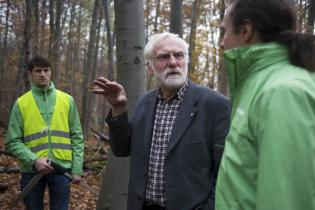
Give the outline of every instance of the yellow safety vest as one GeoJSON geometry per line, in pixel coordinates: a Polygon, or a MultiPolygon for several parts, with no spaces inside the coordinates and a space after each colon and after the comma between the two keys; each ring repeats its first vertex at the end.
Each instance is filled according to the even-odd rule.
{"type": "Polygon", "coordinates": [[[70,135],[69,131],[69,127],[68,118],[70,107],[70,100],[69,95],[58,90],[56,90],[56,100],[50,127],[47,125],[43,119],[38,109],[33,95],[31,91],[28,92],[22,96],[18,100],[18,104],[23,118],[24,124],[23,128],[24,134],[24,144],[40,157],[48,157],[49,151],[49,147],[53,154],[54,158],[62,160],[72,160],[72,152],[70,135]]]}

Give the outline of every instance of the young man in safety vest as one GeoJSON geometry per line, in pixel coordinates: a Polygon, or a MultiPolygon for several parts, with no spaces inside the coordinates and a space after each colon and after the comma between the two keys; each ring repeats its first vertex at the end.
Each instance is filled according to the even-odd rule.
{"type": "Polygon", "coordinates": [[[48,186],[50,198],[50,210],[67,210],[70,196],[70,180],[65,176],[55,171],[48,160],[50,160],[68,170],[72,173],[74,182],[79,183],[82,173],[84,146],[82,131],[77,109],[73,98],[69,95],[56,89],[51,79],[51,73],[50,64],[48,60],[40,56],[36,56],[27,63],[28,73],[32,82],[32,89],[17,99],[13,107],[10,118],[6,140],[6,150],[20,160],[22,173],[21,178],[21,188],[23,189],[36,174],[40,173],[44,175],[41,179],[24,198],[24,202],[27,210],[44,210],[43,202],[45,187],[48,186]]]}

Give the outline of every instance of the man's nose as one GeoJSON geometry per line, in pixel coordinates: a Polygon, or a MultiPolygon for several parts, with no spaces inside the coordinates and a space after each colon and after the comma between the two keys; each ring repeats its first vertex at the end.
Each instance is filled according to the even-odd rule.
{"type": "Polygon", "coordinates": [[[46,72],[43,70],[41,70],[40,73],[41,76],[44,76],[46,72]]]}
{"type": "Polygon", "coordinates": [[[170,55],[170,57],[168,61],[168,65],[171,66],[176,66],[177,64],[177,60],[174,56],[172,52],[170,55]]]}

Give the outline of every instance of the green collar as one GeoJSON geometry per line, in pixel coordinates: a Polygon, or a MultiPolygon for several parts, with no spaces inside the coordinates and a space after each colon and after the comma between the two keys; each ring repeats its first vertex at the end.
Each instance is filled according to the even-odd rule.
{"type": "Polygon", "coordinates": [[[53,82],[50,82],[50,86],[46,89],[43,89],[33,84],[31,90],[32,88],[32,92],[39,95],[47,95],[51,94],[55,92],[55,87],[53,82]]]}
{"type": "Polygon", "coordinates": [[[224,56],[224,66],[227,72],[228,76],[230,92],[232,100],[236,91],[243,83],[249,75],[262,70],[271,65],[279,61],[288,60],[288,54],[287,49],[283,46],[274,42],[269,43],[265,43],[255,44],[248,46],[239,48],[235,48],[230,50],[225,51],[224,56]]]}

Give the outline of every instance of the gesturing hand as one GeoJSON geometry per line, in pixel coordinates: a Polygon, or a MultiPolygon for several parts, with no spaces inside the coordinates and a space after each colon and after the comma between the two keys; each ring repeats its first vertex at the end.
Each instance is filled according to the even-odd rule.
{"type": "Polygon", "coordinates": [[[112,108],[112,115],[115,116],[119,115],[126,111],[127,101],[126,93],[125,92],[123,86],[116,82],[113,82],[104,77],[97,77],[93,82],[94,85],[91,91],[95,94],[100,94],[104,96],[107,101],[111,104],[112,108]]]}

